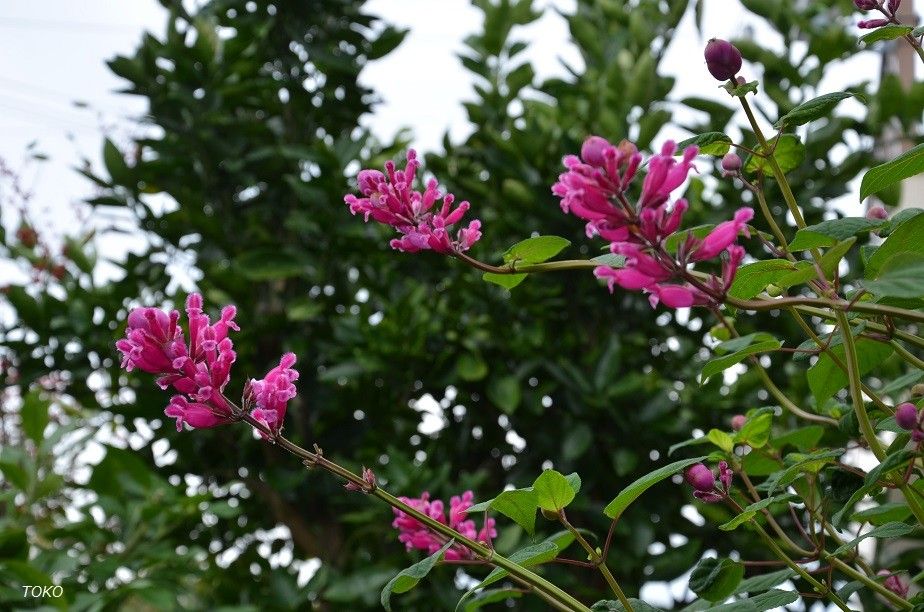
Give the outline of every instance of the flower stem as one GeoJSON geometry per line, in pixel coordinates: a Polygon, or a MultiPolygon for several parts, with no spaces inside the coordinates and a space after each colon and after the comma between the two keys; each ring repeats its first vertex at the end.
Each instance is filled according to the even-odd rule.
{"type": "Polygon", "coordinates": [[[526,568],[498,554],[492,549],[467,537],[448,526],[420,512],[377,486],[371,485],[360,476],[329,460],[316,447],[316,452],[308,451],[280,435],[274,436],[268,429],[245,414],[242,419],[254,428],[263,433],[269,435],[276,444],[297,457],[308,467],[319,467],[348,481],[362,490],[410,516],[441,535],[453,539],[470,550],[477,556],[509,572],[511,576],[532,587],[541,597],[561,610],[581,612],[590,612],[590,609],[572,596],[550,582],[526,568]]]}
{"type": "Polygon", "coordinates": [[[627,612],[634,612],[631,604],[605,563],[605,561],[599,553],[590,544],[576,528],[568,521],[564,510],[559,511],[559,519],[562,524],[575,538],[588,554],[592,562],[599,570],[608,584],[627,612]]]}
{"type": "Polygon", "coordinates": [[[845,612],[851,612],[850,608],[833,592],[815,579],[803,568],[789,557],[754,519],[750,519],[758,533],[775,555],[783,561],[804,579],[821,595],[826,595],[836,605],[845,612]]]}
{"type": "Polygon", "coordinates": [[[829,553],[824,553],[824,559],[843,573],[853,579],[861,582],[890,601],[892,603],[901,609],[912,609],[913,606],[906,600],[885,588],[882,584],[858,571],[846,563],[829,553]]]}

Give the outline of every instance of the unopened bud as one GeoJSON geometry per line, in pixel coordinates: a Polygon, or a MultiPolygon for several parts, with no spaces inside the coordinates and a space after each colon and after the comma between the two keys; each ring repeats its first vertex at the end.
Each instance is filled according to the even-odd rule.
{"type": "Polygon", "coordinates": [[[723,175],[729,175],[738,173],[741,170],[743,163],[740,157],[735,152],[731,152],[722,157],[721,166],[723,171],[723,175]]]}
{"type": "Polygon", "coordinates": [[[911,395],[915,397],[919,397],[924,396],[924,383],[919,383],[914,385],[911,389],[911,395]]]}
{"type": "Polygon", "coordinates": [[[870,220],[883,220],[888,218],[888,212],[883,206],[877,205],[869,208],[866,214],[866,218],[870,220]]]}
{"type": "Polygon", "coordinates": [[[713,38],[707,43],[704,54],[708,69],[712,76],[718,80],[723,81],[734,79],[737,73],[741,69],[742,63],[742,57],[740,51],[728,41],[713,38]]]}
{"type": "Polygon", "coordinates": [[[880,27],[889,24],[889,19],[880,18],[882,19],[865,20],[858,22],[857,26],[861,29],[872,29],[880,27]]]}
{"type": "Polygon", "coordinates": [[[906,430],[912,430],[916,428],[917,424],[917,418],[918,414],[917,407],[913,404],[909,402],[901,403],[896,409],[895,416],[896,423],[902,428],[906,430]]]}
{"type": "Polygon", "coordinates": [[[696,491],[707,492],[714,490],[715,486],[715,478],[711,470],[703,464],[699,463],[694,465],[687,470],[685,474],[685,479],[696,491]]]}
{"type": "Polygon", "coordinates": [[[876,0],[854,0],[854,3],[857,9],[864,11],[871,10],[877,8],[877,4],[876,0]]]}
{"type": "Polygon", "coordinates": [[[547,519],[555,521],[559,520],[559,516],[557,512],[543,508],[541,510],[542,515],[547,519]]]}
{"type": "Polygon", "coordinates": [[[889,12],[894,15],[900,6],[902,0],[889,0],[888,5],[889,12]]]}
{"type": "Polygon", "coordinates": [[[784,293],[784,289],[774,284],[769,284],[766,289],[767,294],[773,297],[779,297],[784,293]]]}
{"type": "Polygon", "coordinates": [[[746,423],[747,419],[744,415],[739,414],[732,417],[731,422],[732,429],[735,431],[740,431],[746,423]]]}

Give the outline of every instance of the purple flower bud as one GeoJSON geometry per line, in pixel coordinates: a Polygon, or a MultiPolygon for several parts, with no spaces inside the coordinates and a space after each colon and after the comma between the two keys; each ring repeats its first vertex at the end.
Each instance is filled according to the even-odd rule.
{"type": "Polygon", "coordinates": [[[721,461],[719,464],[719,478],[726,493],[730,488],[733,476],[733,472],[729,467],[727,461],[721,461]]]}
{"type": "Polygon", "coordinates": [[[704,55],[709,72],[718,80],[722,81],[733,79],[742,66],[742,57],[740,51],[728,41],[713,38],[707,44],[704,55]]]}
{"type": "Polygon", "coordinates": [[[702,463],[699,463],[692,466],[686,471],[685,476],[686,481],[697,491],[702,492],[709,492],[715,489],[715,479],[711,470],[702,463]]]}
{"type": "Polygon", "coordinates": [[[878,6],[876,0],[854,0],[855,6],[860,10],[865,11],[874,9],[878,6]]]}
{"type": "Polygon", "coordinates": [[[723,171],[723,175],[728,175],[737,173],[742,167],[743,163],[741,158],[735,153],[731,152],[722,157],[721,166],[723,171]]]}
{"type": "Polygon", "coordinates": [[[897,575],[888,570],[883,569],[877,572],[877,576],[881,577],[885,576],[886,577],[883,583],[885,588],[903,598],[907,597],[909,588],[897,575]]]}
{"type": "Polygon", "coordinates": [[[908,401],[898,406],[895,413],[895,418],[898,425],[905,430],[912,430],[916,428],[918,414],[916,406],[908,401]]]}
{"type": "Polygon", "coordinates": [[[888,5],[888,11],[894,15],[900,6],[902,0],[889,0],[888,5]]]}
{"type": "Polygon", "coordinates": [[[872,29],[880,27],[888,24],[890,20],[883,18],[880,19],[866,20],[861,21],[857,24],[859,29],[872,29]]]}
{"type": "Polygon", "coordinates": [[[866,218],[870,220],[883,220],[888,218],[888,212],[883,206],[877,205],[871,207],[866,214],[866,218]]]}
{"type": "Polygon", "coordinates": [[[747,418],[743,415],[738,414],[732,417],[731,422],[732,429],[736,431],[740,431],[743,427],[747,420],[747,418]]]}

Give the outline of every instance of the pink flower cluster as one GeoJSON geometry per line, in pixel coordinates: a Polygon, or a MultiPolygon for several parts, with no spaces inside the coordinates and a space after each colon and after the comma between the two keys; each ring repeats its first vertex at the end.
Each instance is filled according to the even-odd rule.
{"type": "MultiPolygon", "coordinates": [[[[131,372],[135,368],[158,376],[156,383],[163,389],[172,388],[179,393],[173,396],[164,412],[168,417],[176,419],[177,430],[181,432],[184,422],[194,428],[207,428],[229,423],[236,419],[232,406],[225,398],[224,390],[230,379],[231,368],[236,358],[232,341],[228,336],[229,330],[240,331],[234,320],[236,311],[233,305],[222,308],[220,319],[213,324],[202,309],[203,303],[200,294],[190,294],[186,304],[189,339],[188,345],[179,323],[180,312],[174,310],[168,314],[160,309],[147,307],[137,308],[129,313],[125,338],[117,341],[116,346],[123,356],[122,367],[131,372]]],[[[261,422],[274,433],[281,429],[287,401],[295,395],[294,382],[299,376],[291,367],[295,362],[295,355],[285,354],[277,367],[270,371],[263,380],[251,380],[248,386],[253,418],[261,422]]]]}
{"type": "Polygon", "coordinates": [[[362,170],[358,175],[358,185],[363,198],[350,194],[344,198],[352,214],[362,213],[366,222],[371,219],[392,226],[404,236],[389,243],[394,249],[406,252],[430,250],[445,254],[466,251],[481,237],[481,224],[479,220],[472,220],[468,226],[459,230],[454,238],[450,234],[449,229],[460,221],[470,206],[465,200],[453,209],[454,194],[439,192],[436,179],[430,179],[422,193],[413,189],[416,173],[420,165],[414,149],[407,152],[407,164],[403,171],[397,170],[392,160],[385,164],[386,174],[376,170],[362,170]],[[433,207],[442,201],[438,209],[433,207]]]}
{"type": "Polygon", "coordinates": [[[671,193],[683,184],[693,166],[693,161],[698,151],[696,147],[687,148],[679,160],[674,157],[677,147],[673,141],[665,142],[660,153],[650,157],[640,196],[635,204],[629,201],[627,193],[644,158],[633,144],[625,140],[617,146],[598,136],[591,136],[583,144],[580,156],[570,155],[563,158],[566,169],[552,189],[553,193],[561,198],[561,208],[587,221],[586,229],[589,237],[598,235],[611,242],[611,252],[626,257],[626,267],[618,269],[603,265],[595,269],[596,276],[607,280],[610,290],[616,285],[628,290],[646,292],[653,307],[660,303],[673,308],[713,304],[719,302],[731,284],[744,255],[744,249],[736,244],[739,233],[749,236],[747,224],[754,216],[751,208],[738,209],[732,220],[721,223],[702,239],[689,235],[677,248],[676,253],[668,253],[664,246],[665,239],[678,230],[688,205],[684,198],[670,203],[671,193]],[[724,252],[728,255],[723,259],[721,276],[711,275],[704,281],[695,280],[686,272],[689,264],[714,258],[724,252]]]}
{"type": "MultiPolygon", "coordinates": [[[[467,518],[467,511],[473,504],[473,492],[467,491],[460,496],[451,497],[448,520],[444,511],[444,503],[440,500],[430,500],[429,492],[424,492],[420,498],[399,498],[406,504],[435,520],[448,526],[470,539],[487,544],[497,536],[494,519],[488,518],[482,529],[478,532],[475,522],[467,518]]],[[[417,549],[432,554],[439,550],[446,542],[443,537],[427,529],[425,525],[398,509],[394,509],[396,517],[391,525],[399,530],[399,541],[405,544],[407,550],[417,549]]],[[[469,549],[461,545],[453,545],[444,555],[447,560],[471,559],[472,554],[469,549]]]]}

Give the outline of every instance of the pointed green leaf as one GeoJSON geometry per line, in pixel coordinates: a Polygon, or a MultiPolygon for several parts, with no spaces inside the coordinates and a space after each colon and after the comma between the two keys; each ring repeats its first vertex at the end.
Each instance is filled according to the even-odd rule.
{"type": "Polygon", "coordinates": [[[744,575],[744,565],[727,558],[720,559],[709,557],[701,560],[692,571],[689,581],[689,588],[701,598],[714,602],[721,601],[727,598],[735,589],[741,581],[744,575]]]}
{"type": "Polygon", "coordinates": [[[417,563],[403,570],[390,580],[382,590],[380,600],[384,610],[391,611],[390,598],[392,593],[404,593],[414,588],[432,569],[436,564],[442,560],[446,552],[453,544],[455,540],[450,540],[440,550],[417,563]]]}
{"type": "Polygon", "coordinates": [[[880,41],[894,40],[912,32],[915,29],[911,26],[895,24],[890,24],[878,28],[860,37],[860,41],[868,45],[880,41]]]}
{"type": "Polygon", "coordinates": [[[672,463],[657,469],[641,477],[622,490],[604,509],[604,514],[612,519],[616,519],[624,512],[627,507],[652,486],[665,479],[670,477],[686,468],[704,460],[707,456],[702,456],[694,458],[682,460],[672,463]]]}
{"type": "Polygon", "coordinates": [[[774,125],[775,128],[780,129],[786,126],[798,126],[826,116],[836,107],[839,102],[847,98],[854,96],[854,94],[846,92],[837,92],[827,94],[814,98],[799,105],[779,119],[774,125]]]}
{"type": "Polygon", "coordinates": [[[862,177],[860,192],[860,200],[879,192],[908,178],[924,171],[924,144],[920,144],[907,151],[893,160],[872,168],[862,177]]]}
{"type": "Polygon", "coordinates": [[[844,554],[858,545],[863,540],[870,537],[879,538],[892,538],[904,536],[914,531],[914,527],[905,523],[897,522],[891,522],[875,528],[842,545],[835,550],[833,554],[838,555],[844,554]]]}
{"type": "Polygon", "coordinates": [[[547,511],[556,512],[560,511],[573,501],[576,492],[567,478],[555,470],[544,470],[534,483],[532,487],[537,497],[539,507],[547,511]]]}

